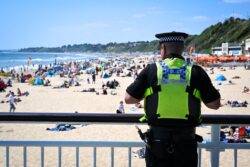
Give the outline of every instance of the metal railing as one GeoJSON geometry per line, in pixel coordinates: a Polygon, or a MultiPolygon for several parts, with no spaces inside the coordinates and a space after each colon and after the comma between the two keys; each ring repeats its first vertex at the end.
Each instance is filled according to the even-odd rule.
{"type": "MultiPolygon", "coordinates": [[[[76,147],[76,166],[79,167],[79,147],[92,147],[93,151],[92,166],[96,167],[97,148],[102,147],[110,147],[110,166],[114,167],[114,147],[124,147],[128,148],[128,167],[132,166],[131,151],[132,147],[143,147],[145,143],[141,142],[127,141],[128,142],[116,141],[48,141],[0,141],[0,146],[6,147],[5,160],[5,166],[9,167],[9,147],[23,147],[23,166],[27,167],[27,147],[40,147],[41,151],[41,166],[44,167],[44,147],[58,147],[58,166],[61,166],[62,151],[61,148],[64,147],[76,147]]],[[[127,123],[125,124],[134,123],[140,123],[139,118],[143,115],[139,114],[123,114],[119,115],[115,114],[94,114],[66,113],[14,113],[16,114],[8,113],[0,113],[0,122],[11,123],[17,122],[20,123],[24,122],[39,123],[67,122],[80,122],[109,123],[127,123]]],[[[201,150],[205,149],[211,153],[211,159],[210,159],[212,167],[218,167],[219,165],[220,152],[224,151],[226,149],[232,149],[234,152],[234,167],[237,167],[238,161],[238,149],[250,149],[250,143],[232,143],[228,144],[220,141],[220,125],[230,125],[234,124],[246,125],[250,125],[250,115],[203,115],[203,119],[202,124],[212,124],[211,129],[211,141],[204,143],[200,143],[198,148],[199,162],[198,160],[199,167],[203,165],[201,161],[202,157],[201,150]]]]}
{"type": "Polygon", "coordinates": [[[0,146],[4,146],[6,148],[5,153],[6,157],[5,158],[5,166],[8,167],[10,166],[10,153],[9,148],[12,147],[23,147],[23,166],[26,167],[27,165],[27,148],[30,147],[39,147],[40,149],[40,156],[41,154],[40,160],[41,158],[40,165],[42,167],[44,167],[44,148],[51,147],[57,147],[58,149],[58,166],[61,167],[62,161],[62,147],[74,147],[75,149],[76,163],[75,161],[76,167],[80,167],[79,148],[84,147],[92,147],[93,151],[92,166],[96,167],[97,157],[97,148],[101,148],[105,147],[110,148],[110,167],[114,167],[114,148],[121,147],[128,148],[128,161],[127,163],[129,167],[133,166],[132,165],[132,151],[131,151],[133,147],[144,147],[144,143],[140,142],[134,142],[104,141],[0,141],[0,146]]]}
{"type": "MultiPolygon", "coordinates": [[[[0,122],[8,122],[6,123],[15,122],[32,122],[38,123],[59,122],[84,122],[105,123],[141,123],[138,118],[142,117],[142,114],[109,114],[87,113],[18,113],[14,113],[0,112],[0,122]]],[[[250,124],[250,115],[202,115],[202,124],[250,124]]]]}

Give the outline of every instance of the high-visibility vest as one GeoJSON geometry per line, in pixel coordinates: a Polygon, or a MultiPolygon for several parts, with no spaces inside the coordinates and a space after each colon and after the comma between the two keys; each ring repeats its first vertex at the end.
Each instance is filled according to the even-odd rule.
{"type": "MultiPolygon", "coordinates": [[[[171,59],[166,59],[161,62],[156,62],[157,70],[157,89],[152,86],[146,89],[144,96],[144,103],[145,105],[148,97],[154,93],[158,93],[158,99],[157,110],[156,114],[158,120],[166,119],[167,120],[171,119],[182,120],[188,120],[190,115],[192,111],[189,111],[188,102],[188,96],[190,93],[195,97],[200,100],[200,94],[199,90],[195,89],[191,91],[187,91],[190,89],[190,82],[192,67],[191,65],[187,65],[183,59],[176,58],[171,59]]],[[[197,118],[191,118],[196,122],[200,122],[200,118],[201,116],[200,112],[193,115],[197,118]]],[[[140,119],[142,122],[147,120],[147,115],[146,114],[140,119]]],[[[147,111],[144,112],[147,113],[147,111]]]]}

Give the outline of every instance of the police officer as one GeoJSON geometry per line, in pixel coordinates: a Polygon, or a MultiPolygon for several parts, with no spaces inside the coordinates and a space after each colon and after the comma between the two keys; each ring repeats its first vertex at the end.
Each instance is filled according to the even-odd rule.
{"type": "Polygon", "coordinates": [[[155,34],[159,41],[160,47],[161,61],[147,65],[140,73],[134,82],[126,88],[125,102],[128,104],[134,104],[144,99],[145,116],[140,120],[148,123],[149,127],[148,133],[146,135],[147,139],[146,156],[146,166],[149,167],[197,167],[197,136],[195,133],[195,127],[201,123],[201,101],[209,108],[217,110],[220,106],[220,94],[213,86],[209,77],[203,69],[197,65],[188,65],[182,56],[182,53],[184,49],[184,40],[189,36],[185,33],[179,32],[172,32],[168,33],[155,34]]]}

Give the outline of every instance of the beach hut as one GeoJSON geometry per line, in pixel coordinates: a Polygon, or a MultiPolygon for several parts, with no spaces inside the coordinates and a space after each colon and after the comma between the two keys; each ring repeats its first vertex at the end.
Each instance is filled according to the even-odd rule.
{"type": "Polygon", "coordinates": [[[215,80],[218,81],[226,81],[226,77],[225,76],[221,74],[217,74],[215,80]]]}

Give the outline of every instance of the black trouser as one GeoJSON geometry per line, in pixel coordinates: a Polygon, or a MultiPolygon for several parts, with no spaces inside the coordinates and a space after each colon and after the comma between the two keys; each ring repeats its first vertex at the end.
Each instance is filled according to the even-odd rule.
{"type": "Polygon", "coordinates": [[[154,132],[150,132],[150,138],[149,147],[146,148],[146,166],[149,167],[197,167],[198,156],[197,153],[197,142],[194,137],[190,137],[189,135],[181,134],[180,135],[175,133],[176,132],[164,132],[164,134],[160,132],[158,132],[155,136],[154,132]]]}

